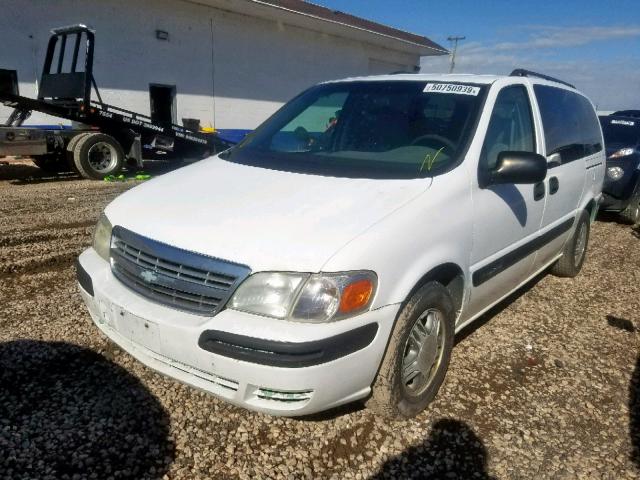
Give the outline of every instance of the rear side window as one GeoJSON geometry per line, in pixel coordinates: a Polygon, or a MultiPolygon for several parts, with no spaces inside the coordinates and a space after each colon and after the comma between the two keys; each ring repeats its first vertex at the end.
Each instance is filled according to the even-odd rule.
{"type": "Polygon", "coordinates": [[[557,153],[560,154],[562,163],[569,162],[601,151],[603,147],[598,120],[595,112],[590,102],[583,96],[567,90],[543,85],[534,85],[534,90],[541,113],[546,142],[547,156],[557,153]]]}

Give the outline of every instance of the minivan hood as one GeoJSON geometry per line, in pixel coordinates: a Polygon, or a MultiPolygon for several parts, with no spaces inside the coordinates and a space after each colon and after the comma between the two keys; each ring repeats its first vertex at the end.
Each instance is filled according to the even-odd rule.
{"type": "Polygon", "coordinates": [[[238,164],[212,157],[145,183],[121,195],[106,208],[105,212],[113,226],[119,225],[139,234],[173,246],[247,265],[254,271],[274,270],[319,272],[325,262],[343,246],[368,228],[428,189],[432,179],[360,179],[332,177],[286,172],[238,164]]]}

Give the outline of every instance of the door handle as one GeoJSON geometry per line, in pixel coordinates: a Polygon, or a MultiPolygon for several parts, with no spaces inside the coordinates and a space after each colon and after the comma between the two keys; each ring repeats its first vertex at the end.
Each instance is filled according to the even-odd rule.
{"type": "Polygon", "coordinates": [[[551,195],[555,194],[559,189],[559,182],[558,178],[554,176],[549,179],[549,191],[551,195]]]}
{"type": "Polygon", "coordinates": [[[545,195],[545,186],[544,182],[539,182],[534,185],[534,190],[533,192],[535,201],[541,200],[545,195]]]}

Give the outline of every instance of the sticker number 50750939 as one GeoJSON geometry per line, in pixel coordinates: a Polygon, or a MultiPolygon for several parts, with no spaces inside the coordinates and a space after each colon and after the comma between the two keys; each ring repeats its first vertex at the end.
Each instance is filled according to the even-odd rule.
{"type": "Polygon", "coordinates": [[[481,88],[474,86],[461,84],[439,83],[428,83],[425,87],[423,91],[426,92],[444,93],[457,94],[470,95],[477,96],[481,88]]]}

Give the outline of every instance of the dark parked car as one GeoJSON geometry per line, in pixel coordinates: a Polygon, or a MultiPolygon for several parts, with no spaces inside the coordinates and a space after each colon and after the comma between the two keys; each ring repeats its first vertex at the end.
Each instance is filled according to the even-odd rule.
{"type": "Polygon", "coordinates": [[[640,118],[613,114],[600,117],[605,143],[607,158],[607,170],[603,188],[604,201],[601,210],[618,212],[625,222],[635,224],[640,221],[640,118]]]}
{"type": "Polygon", "coordinates": [[[624,110],[620,111],[617,111],[612,114],[612,116],[622,116],[629,117],[640,118],[640,110],[624,110]]]}

